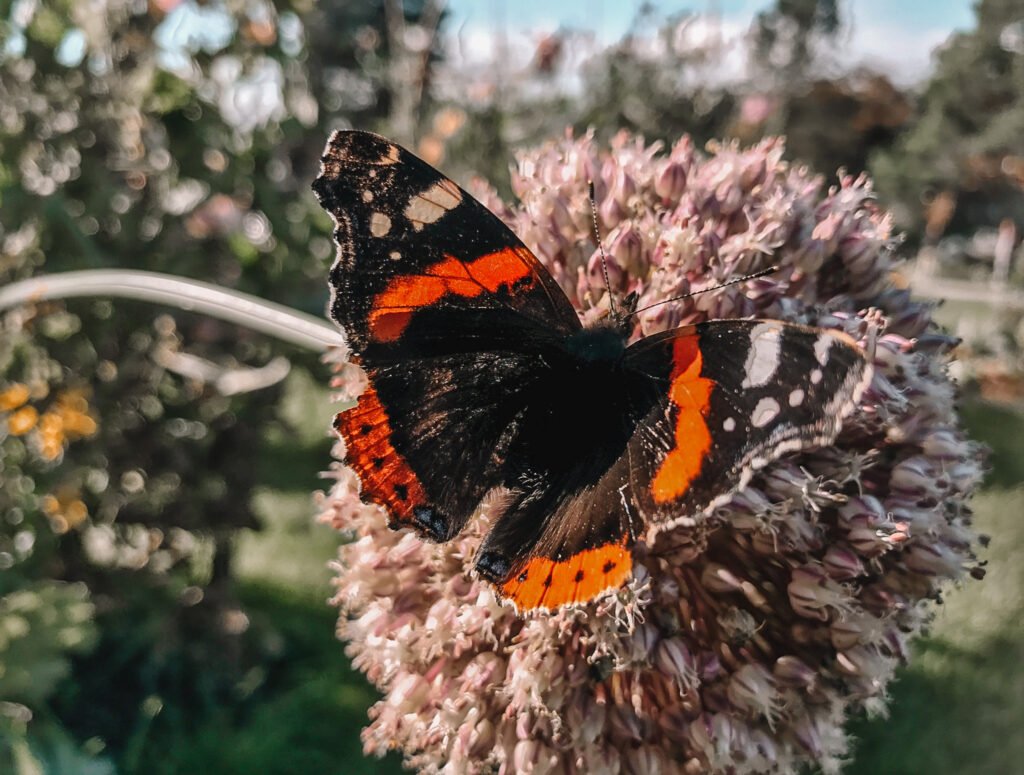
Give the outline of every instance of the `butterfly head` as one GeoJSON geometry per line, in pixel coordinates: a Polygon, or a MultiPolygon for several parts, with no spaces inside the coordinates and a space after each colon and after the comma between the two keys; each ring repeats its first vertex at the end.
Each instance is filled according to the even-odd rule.
{"type": "Polygon", "coordinates": [[[637,310],[639,295],[637,291],[631,291],[609,310],[608,316],[598,325],[615,330],[624,341],[629,339],[633,332],[636,322],[633,316],[637,310]]]}

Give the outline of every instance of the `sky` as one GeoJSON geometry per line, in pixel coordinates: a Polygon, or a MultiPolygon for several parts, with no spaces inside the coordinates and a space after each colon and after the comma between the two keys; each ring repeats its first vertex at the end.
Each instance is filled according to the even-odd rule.
{"type": "MultiPolygon", "coordinates": [[[[848,15],[849,26],[840,43],[839,58],[844,64],[867,63],[884,70],[897,82],[909,83],[922,79],[928,72],[931,51],[957,29],[967,29],[973,26],[973,0],[845,0],[840,6],[848,15]]],[[[466,38],[480,41],[480,46],[500,26],[509,35],[535,36],[539,32],[556,30],[561,26],[591,30],[605,43],[615,41],[627,30],[640,2],[634,0],[449,0],[447,30],[461,30],[466,38]]],[[[772,4],[769,0],[660,0],[654,4],[660,13],[667,15],[688,11],[700,13],[717,10],[725,38],[741,36],[748,28],[756,13],[772,4]]]]}

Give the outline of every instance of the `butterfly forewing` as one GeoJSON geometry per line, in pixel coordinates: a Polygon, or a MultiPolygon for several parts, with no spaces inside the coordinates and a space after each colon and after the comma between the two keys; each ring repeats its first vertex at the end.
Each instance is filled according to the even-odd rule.
{"type": "MultiPolygon", "coordinates": [[[[480,311],[502,313],[505,320],[517,321],[516,333],[530,326],[553,335],[570,333],[581,324],[563,292],[535,257],[500,220],[448,178],[399,146],[370,132],[335,132],[324,150],[321,173],[312,186],[324,208],[335,218],[338,255],[330,277],[333,294],[331,314],[345,330],[350,348],[363,359],[394,357],[394,351],[412,351],[420,339],[500,336],[500,327],[481,322],[480,311]],[[425,313],[445,309],[444,325],[416,325],[425,313]]],[[[476,348],[483,349],[487,342],[479,341],[476,348]]]]}
{"type": "Polygon", "coordinates": [[[871,369],[857,344],[843,333],[766,320],[722,320],[703,323],[642,340],[631,347],[626,356],[630,367],[648,375],[663,385],[664,400],[638,427],[631,444],[633,494],[653,533],[700,514],[746,483],[753,471],[786,453],[807,447],[831,444],[870,381],[871,369]]]}

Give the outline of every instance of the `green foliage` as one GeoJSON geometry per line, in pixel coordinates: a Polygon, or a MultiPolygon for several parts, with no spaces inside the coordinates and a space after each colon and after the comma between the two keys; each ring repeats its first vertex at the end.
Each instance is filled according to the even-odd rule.
{"type": "Polygon", "coordinates": [[[70,672],[66,654],[87,651],[95,640],[94,611],[87,588],[81,584],[72,585],[55,582],[39,582],[10,592],[0,599],[0,695],[9,701],[38,706],[52,693],[57,683],[70,672]]]}
{"type": "Polygon", "coordinates": [[[737,96],[721,82],[706,81],[704,75],[713,68],[720,53],[714,45],[694,46],[678,35],[684,19],[674,19],[658,28],[657,36],[665,54],[655,59],[648,55],[649,42],[628,37],[590,64],[585,75],[585,97],[574,122],[582,131],[591,126],[606,128],[624,128],[639,132],[651,139],[673,140],[684,132],[690,134],[699,145],[722,134],[733,114],[737,96]]]}
{"type": "MultiPolygon", "coordinates": [[[[72,740],[96,740],[115,761],[131,763],[154,720],[230,703],[243,679],[266,660],[266,621],[251,627],[235,590],[232,558],[238,530],[259,527],[253,497],[260,482],[263,438],[287,448],[295,438],[294,422],[277,415],[280,388],[227,397],[180,369],[182,350],[219,368],[263,365],[279,353],[290,357],[294,373],[323,373],[314,358],[220,323],[184,314],[160,315],[150,307],[122,302],[78,301],[22,309],[0,319],[0,594],[5,604],[39,594],[39,621],[6,652],[0,698],[18,703],[20,731],[8,741],[25,766],[47,766],[77,749],[72,740]],[[46,589],[89,590],[89,637],[82,636],[71,661],[60,624],[72,609],[46,589]],[[50,649],[31,646],[46,632],[54,635],[50,649]],[[169,709],[153,716],[154,696],[169,709]]],[[[101,267],[148,269],[204,279],[319,313],[327,300],[323,274],[331,254],[330,224],[308,190],[328,128],[343,122],[377,122],[388,110],[383,3],[214,3],[113,1],[96,6],[57,0],[2,5],[0,44],[0,284],[42,272],[101,267]]],[[[327,450],[321,441],[303,481],[307,499],[327,450]]]]}
{"type": "Polygon", "coordinates": [[[282,591],[278,586],[248,585],[242,588],[241,597],[257,623],[262,619],[272,624],[278,643],[277,654],[265,661],[263,687],[230,709],[215,710],[197,720],[158,718],[138,753],[135,766],[124,769],[125,773],[159,773],[214,772],[229,775],[257,772],[279,775],[295,775],[312,772],[358,774],[402,772],[396,756],[382,761],[363,759],[358,735],[375,694],[340,656],[338,643],[333,634],[333,614],[318,597],[282,591]]]}
{"type": "Polygon", "coordinates": [[[769,135],[787,135],[787,156],[831,178],[841,167],[854,174],[865,171],[872,151],[889,146],[912,119],[912,101],[887,75],[862,68],[830,78],[819,75],[830,68],[830,51],[844,26],[839,4],[831,0],[780,0],[755,16],[744,51],[754,65],[749,77],[736,81],[723,77],[733,52],[716,29],[714,18],[687,14],[665,17],[649,4],[641,5],[630,31],[622,40],[586,58],[576,72],[559,63],[558,51],[587,45],[585,35],[564,30],[551,38],[551,63],[540,67],[541,48],[534,63],[510,67],[493,91],[487,74],[463,89],[471,95],[458,103],[466,118],[463,128],[448,141],[446,157],[458,173],[478,172],[507,194],[509,160],[518,144],[538,143],[561,133],[568,124],[579,134],[592,128],[605,138],[622,128],[643,134],[646,138],[670,141],[688,133],[699,147],[711,139],[735,138],[748,143],[769,135]],[[578,90],[563,84],[579,79],[578,90]],[[491,95],[485,99],[471,96],[477,92],[491,95]]]}
{"type": "Polygon", "coordinates": [[[94,613],[88,590],[83,584],[67,584],[49,581],[39,581],[8,592],[0,598],[0,699],[0,770],[26,775],[44,772],[79,772],[101,775],[112,771],[107,764],[83,753],[57,725],[44,720],[42,728],[29,737],[27,730],[32,718],[32,708],[41,708],[72,669],[68,658],[73,654],[88,651],[96,640],[94,613]]]}

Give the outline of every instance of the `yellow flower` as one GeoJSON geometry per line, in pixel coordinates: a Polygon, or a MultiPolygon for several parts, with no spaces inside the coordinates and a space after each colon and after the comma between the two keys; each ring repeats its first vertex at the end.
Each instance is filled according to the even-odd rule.
{"type": "Polygon", "coordinates": [[[15,383],[0,393],[0,411],[10,411],[19,407],[27,402],[30,394],[27,386],[21,383],[15,383]]]}
{"type": "Polygon", "coordinates": [[[64,421],[60,413],[49,411],[41,416],[38,426],[39,432],[39,453],[46,460],[54,460],[61,455],[66,437],[64,430],[64,421]]]}
{"type": "Polygon", "coordinates": [[[43,497],[41,501],[42,510],[50,517],[52,529],[59,534],[65,533],[81,524],[88,516],[88,510],[84,502],[77,495],[75,491],[66,488],[59,491],[59,496],[49,494],[43,497]]]}
{"type": "Polygon", "coordinates": [[[89,406],[84,396],[78,391],[70,391],[60,395],[57,400],[57,405],[55,409],[56,415],[60,420],[62,430],[70,437],[82,437],[89,436],[95,433],[97,429],[97,422],[87,414],[89,406]]]}
{"type": "Polygon", "coordinates": [[[87,411],[88,407],[88,403],[82,391],[78,390],[69,390],[60,393],[56,398],[58,405],[72,411],[83,412],[87,411]]]}
{"type": "Polygon", "coordinates": [[[20,436],[26,434],[35,427],[39,416],[37,410],[31,406],[24,406],[11,414],[8,419],[8,428],[10,433],[15,436],[20,436]]]}

